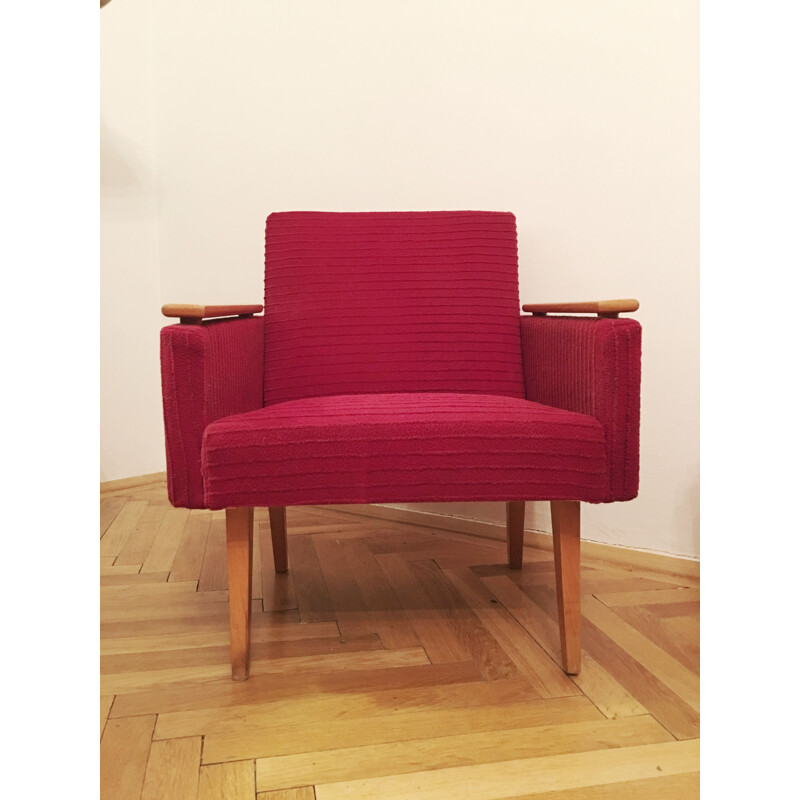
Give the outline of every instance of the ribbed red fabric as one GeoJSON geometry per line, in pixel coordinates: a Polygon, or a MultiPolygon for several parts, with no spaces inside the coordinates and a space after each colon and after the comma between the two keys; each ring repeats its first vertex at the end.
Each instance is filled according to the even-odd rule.
{"type": "Polygon", "coordinates": [[[231,506],[293,505],[334,503],[425,502],[554,499],[602,500],[607,488],[605,436],[601,425],[590,416],[548,407],[519,398],[459,393],[409,393],[345,395],[295,400],[219,420],[207,426],[202,447],[206,505],[214,510],[231,506]]]}
{"type": "MultiPolygon", "coordinates": [[[[592,416],[603,426],[607,444],[606,490],[600,499],[604,502],[628,500],[637,496],[639,476],[639,436],[641,357],[641,326],[633,319],[614,319],[522,316],[521,327],[526,395],[529,400],[592,416]]],[[[588,496],[580,500],[593,501],[588,496]]]]}
{"type": "Polygon", "coordinates": [[[474,392],[523,397],[521,366],[516,228],[513,213],[459,211],[373,213],[284,212],[271,214],[267,219],[265,257],[265,404],[323,395],[428,391],[474,392]]]}
{"type": "Polygon", "coordinates": [[[168,495],[171,503],[177,507],[206,508],[200,467],[202,435],[207,425],[215,419],[261,407],[263,400],[263,317],[209,322],[200,325],[171,325],[161,330],[161,356],[162,388],[166,443],[168,495]]]}

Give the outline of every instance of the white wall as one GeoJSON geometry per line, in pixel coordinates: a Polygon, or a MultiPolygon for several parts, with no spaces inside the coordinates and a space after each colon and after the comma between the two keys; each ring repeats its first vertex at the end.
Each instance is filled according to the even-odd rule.
{"type": "Polygon", "coordinates": [[[161,416],[158,353],[158,332],[161,325],[158,250],[158,178],[156,162],[156,130],[154,86],[154,44],[151,0],[117,0],[101,10],[101,481],[164,470],[165,462],[161,416]]]}
{"type": "MultiPolygon", "coordinates": [[[[584,531],[586,538],[690,556],[698,555],[699,411],[698,294],[698,12],[696,0],[453,0],[294,2],[175,0],[153,6],[154,92],[148,96],[142,81],[125,97],[104,73],[103,101],[119,135],[136,148],[141,171],[104,249],[105,295],[135,293],[133,302],[153,308],[164,302],[258,302],[262,295],[263,223],[272,209],[385,210],[478,208],[514,211],[519,226],[521,294],[524,301],[638,296],[644,330],[641,493],[633,503],[585,507],[584,531]],[[146,142],[143,109],[154,102],[155,157],[146,142]],[[141,252],[124,247],[132,236],[141,252]],[[158,226],[142,209],[156,210],[158,226]],[[157,274],[144,269],[157,257],[157,274]],[[135,292],[129,283],[139,269],[135,292]]],[[[104,400],[105,475],[115,477],[163,469],[161,422],[155,423],[157,353],[151,320],[144,311],[108,330],[108,348],[127,356],[104,400]],[[127,430],[115,429],[124,416],[127,430]]],[[[141,14],[141,4],[117,1],[103,10],[103,46],[115,44],[110,73],[122,74],[141,29],[113,28],[108,17],[141,14]]],[[[440,512],[500,521],[503,509],[499,504],[437,507],[440,512]]],[[[542,507],[529,515],[529,527],[548,528],[542,507]]],[[[103,197],[104,233],[111,200],[103,197]]]]}

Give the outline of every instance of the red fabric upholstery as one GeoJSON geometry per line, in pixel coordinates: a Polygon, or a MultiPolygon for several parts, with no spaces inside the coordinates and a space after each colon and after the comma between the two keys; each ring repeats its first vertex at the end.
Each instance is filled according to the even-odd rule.
{"type": "Polygon", "coordinates": [[[162,368],[169,494],[172,504],[189,508],[335,503],[564,499],[600,502],[632,499],[638,492],[640,327],[634,320],[519,316],[515,219],[512,214],[484,212],[355,213],[288,212],[270,215],[266,224],[266,317],[165,328],[162,332],[162,368]]]}
{"type": "Polygon", "coordinates": [[[513,213],[460,211],[454,212],[350,213],[292,212],[270,214],[266,224],[265,317],[265,404],[306,397],[341,394],[428,391],[474,392],[524,397],[520,353],[516,226],[513,213]]]}
{"type": "Polygon", "coordinates": [[[175,507],[206,508],[200,466],[202,435],[207,425],[215,419],[261,407],[263,394],[263,317],[210,322],[199,325],[171,325],[161,330],[161,358],[163,405],[165,425],[169,500],[175,507]]]}
{"type": "Polygon", "coordinates": [[[590,416],[544,406],[519,398],[461,393],[409,393],[330,396],[290,401],[218,420],[207,427],[203,441],[203,469],[206,505],[213,509],[235,506],[293,505],[328,503],[348,503],[558,499],[602,500],[607,492],[606,447],[602,425],[590,416]]]}
{"type": "Polygon", "coordinates": [[[631,319],[616,319],[522,316],[521,327],[526,395],[529,400],[592,416],[598,420],[605,432],[607,452],[606,489],[601,498],[580,497],[581,501],[597,499],[607,502],[633,499],[638,494],[641,332],[639,323],[631,319]]]}

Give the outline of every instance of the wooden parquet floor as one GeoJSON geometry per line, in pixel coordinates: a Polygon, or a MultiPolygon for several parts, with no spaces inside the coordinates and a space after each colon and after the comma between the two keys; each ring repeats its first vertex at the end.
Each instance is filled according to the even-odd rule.
{"type": "Polygon", "coordinates": [[[256,509],[251,679],[232,683],[228,658],[224,513],[170,508],[163,482],[101,495],[101,797],[105,800],[339,800],[346,798],[445,800],[532,798],[539,800],[680,800],[699,797],[699,588],[696,578],[583,561],[583,669],[572,679],[560,671],[552,553],[526,546],[523,570],[508,570],[502,541],[313,508],[288,508],[290,573],[274,575],[266,509],[256,509]]]}

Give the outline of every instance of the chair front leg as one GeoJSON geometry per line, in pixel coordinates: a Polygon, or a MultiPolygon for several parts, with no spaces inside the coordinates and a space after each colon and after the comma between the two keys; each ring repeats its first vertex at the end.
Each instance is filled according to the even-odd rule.
{"type": "Polygon", "coordinates": [[[231,654],[232,680],[243,681],[248,678],[249,665],[251,595],[253,543],[253,519],[254,511],[252,507],[236,507],[226,509],[226,524],[231,654]]]}
{"type": "Polygon", "coordinates": [[[580,673],[581,657],[580,629],[581,625],[580,592],[580,503],[576,501],[551,501],[551,511],[556,578],[557,600],[563,669],[568,674],[576,674],[580,673]]]}

